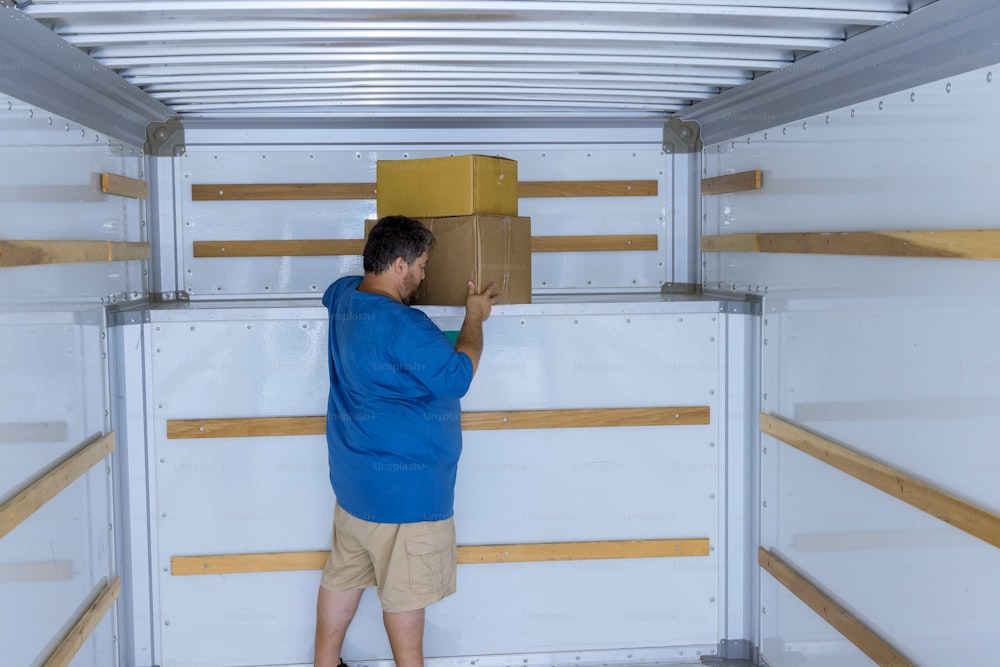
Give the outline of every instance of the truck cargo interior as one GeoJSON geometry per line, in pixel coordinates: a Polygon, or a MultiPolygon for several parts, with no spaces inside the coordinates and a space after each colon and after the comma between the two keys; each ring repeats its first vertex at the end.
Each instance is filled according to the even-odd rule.
{"type": "MultiPolygon", "coordinates": [[[[386,212],[426,218],[439,237],[417,306],[452,337],[465,317],[463,277],[502,281],[505,293],[484,324],[483,359],[461,406],[462,451],[456,483],[457,593],[427,608],[424,647],[427,667],[723,665],[785,667],[953,667],[994,664],[1000,632],[1000,216],[1000,4],[989,0],[113,0],[0,0],[0,667],[305,667],[313,665],[317,586],[329,551],[334,503],[326,442],[330,316],[320,297],[338,277],[363,273],[361,253],[368,229],[386,212]],[[427,164],[447,164],[448,172],[416,182],[427,164]]],[[[392,667],[379,598],[367,589],[341,654],[348,667],[392,667]]]]}

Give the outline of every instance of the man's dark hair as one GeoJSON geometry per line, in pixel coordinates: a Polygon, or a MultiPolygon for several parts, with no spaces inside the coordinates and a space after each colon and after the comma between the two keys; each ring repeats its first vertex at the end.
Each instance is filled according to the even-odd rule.
{"type": "Polygon", "coordinates": [[[418,220],[399,215],[382,217],[371,230],[363,251],[363,265],[365,272],[380,274],[387,270],[398,257],[402,257],[410,265],[421,255],[433,247],[435,240],[433,234],[418,220]]]}

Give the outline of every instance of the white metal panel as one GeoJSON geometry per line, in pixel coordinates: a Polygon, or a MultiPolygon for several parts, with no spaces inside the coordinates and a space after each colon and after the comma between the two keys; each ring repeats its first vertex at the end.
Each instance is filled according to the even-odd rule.
{"type": "Polygon", "coordinates": [[[727,610],[725,630],[720,634],[723,640],[737,642],[743,640],[756,647],[758,634],[759,580],[753,558],[760,543],[759,528],[759,444],[755,417],[759,410],[759,371],[760,319],[757,313],[736,314],[734,303],[726,305],[729,311],[723,320],[725,346],[719,351],[724,353],[719,365],[725,377],[719,382],[727,388],[722,404],[725,453],[724,477],[721,483],[726,512],[723,518],[725,555],[723,588],[727,610]]]}
{"type": "Polygon", "coordinates": [[[118,444],[116,458],[117,500],[115,518],[119,545],[122,592],[119,603],[122,631],[119,635],[123,661],[135,667],[144,667],[155,664],[152,630],[154,624],[152,616],[154,607],[151,562],[151,527],[154,523],[148,496],[147,456],[146,387],[149,350],[145,343],[148,332],[140,311],[113,314],[112,326],[108,329],[114,401],[112,405],[113,426],[118,444]]]}
{"type": "MultiPolygon", "coordinates": [[[[110,475],[107,471],[107,462],[102,462],[74,482],[0,540],[0,589],[4,602],[0,609],[4,640],[0,649],[0,656],[5,664],[16,665],[36,664],[45,659],[85,607],[84,603],[101,582],[110,576],[113,566],[111,520],[110,475]]],[[[103,665],[115,664],[110,634],[101,634],[103,665]]]]}
{"type": "Polygon", "coordinates": [[[910,14],[900,20],[853,37],[840,47],[816,53],[783,69],[777,75],[759,77],[748,83],[696,104],[682,113],[685,120],[697,121],[702,127],[701,134],[706,143],[716,143],[836,108],[907,89],[973,69],[1000,59],[1000,49],[994,37],[1000,18],[1000,8],[991,0],[922,0],[909,3],[910,14]]]}
{"type": "Polygon", "coordinates": [[[58,312],[0,312],[0,349],[5,351],[0,363],[0,374],[5,379],[0,385],[0,448],[3,464],[0,468],[0,497],[7,498],[15,494],[26,480],[33,479],[70,451],[106,429],[106,384],[102,358],[105,353],[103,341],[103,315],[101,311],[81,310],[58,312]]]}
{"type": "MultiPolygon", "coordinates": [[[[761,409],[791,419],[995,513],[1000,507],[1000,464],[995,453],[998,356],[990,334],[1000,321],[995,295],[1000,266],[992,261],[767,254],[706,253],[706,286],[764,295],[761,409]]],[[[760,168],[763,172],[763,190],[704,198],[707,233],[996,228],[991,182],[1000,169],[992,129],[998,95],[991,67],[705,148],[705,176],[760,168]]],[[[769,438],[763,438],[761,538],[913,660],[934,667],[976,660],[977,647],[994,636],[993,600],[1000,594],[1000,559],[995,548],[769,438]]],[[[867,663],[816,615],[804,613],[770,577],[762,575],[762,643],[766,659],[776,667],[867,663]]]]}
{"type": "MultiPolygon", "coordinates": [[[[671,266],[665,255],[674,241],[667,216],[671,208],[670,164],[662,150],[660,133],[653,129],[644,133],[646,142],[610,145],[592,140],[573,145],[543,143],[539,145],[483,143],[426,147],[420,130],[413,130],[402,145],[296,146],[312,138],[292,131],[284,136],[285,146],[191,147],[177,162],[179,208],[176,215],[179,266],[182,288],[193,299],[320,294],[333,277],[361,272],[361,257],[193,258],[193,241],[216,240],[363,238],[364,220],[375,216],[375,200],[319,201],[191,201],[192,183],[279,183],[318,182],[374,183],[376,161],[475,153],[500,155],[517,161],[520,181],[561,180],[656,180],[658,196],[521,198],[519,213],[532,219],[532,235],[655,234],[659,242],[657,251],[560,253],[534,253],[532,260],[532,284],[536,291],[575,289],[623,290],[635,288],[658,289],[668,278],[671,266]]],[[[479,141],[490,134],[484,130],[479,141]]]]}
{"type": "MultiPolygon", "coordinates": [[[[141,149],[126,145],[105,135],[81,127],[43,110],[0,95],[0,146],[4,146],[3,184],[0,188],[0,201],[4,214],[0,237],[13,240],[71,240],[140,241],[145,239],[145,207],[141,200],[102,194],[99,174],[106,172],[142,179],[141,149]]],[[[80,301],[107,303],[139,298],[146,294],[143,261],[13,267],[0,270],[0,292],[4,303],[59,302],[80,301]]]]}
{"type": "MultiPolygon", "coordinates": [[[[0,349],[5,350],[0,367],[0,503],[8,500],[75,449],[109,429],[104,310],[85,307],[58,309],[51,304],[44,306],[4,306],[0,316],[0,349]]],[[[85,608],[84,603],[99,584],[115,573],[110,458],[92,468],[0,540],[0,612],[3,640],[0,644],[0,663],[15,665],[33,664],[54,648],[54,643],[85,608]]],[[[117,665],[113,611],[83,647],[73,665],[117,665]]]]}
{"type": "MultiPolygon", "coordinates": [[[[105,305],[145,296],[143,262],[87,263],[0,268],[0,394],[0,501],[8,500],[75,449],[111,430],[105,305]]],[[[0,239],[141,241],[143,237],[144,204],[140,201],[101,194],[101,171],[142,178],[141,150],[17,100],[3,97],[0,103],[0,144],[6,159],[2,165],[0,239]]],[[[116,574],[111,462],[108,458],[68,486],[0,542],[0,597],[14,603],[2,605],[4,638],[0,645],[0,663],[16,665],[32,664],[46,655],[83,610],[102,581],[116,574]]],[[[117,665],[117,633],[115,611],[110,612],[83,646],[73,665],[117,665]]]]}
{"type": "Polygon", "coordinates": [[[810,53],[840,45],[851,35],[905,17],[914,4],[896,0],[862,3],[851,0],[783,3],[782,8],[761,3],[593,2],[495,2],[470,4],[447,0],[432,3],[405,1],[371,3],[285,2],[279,10],[264,2],[80,2],[41,0],[25,8],[30,15],[52,26],[56,33],[146,89],[184,117],[334,115],[353,118],[406,116],[495,117],[505,115],[659,117],[766,72],[779,69],[810,53]],[[300,83],[293,97],[259,79],[249,88],[222,75],[295,75],[300,83]],[[212,86],[203,86],[205,74],[217,76],[212,86]],[[474,84],[480,75],[491,79],[490,85],[474,84]],[[616,79],[612,86],[602,76],[610,74],[616,79]],[[687,87],[692,74],[699,82],[687,87]],[[356,72],[362,79],[345,78],[356,72]]]}
{"type": "Polygon", "coordinates": [[[70,663],[69,667],[104,667],[117,664],[117,640],[120,635],[117,629],[117,617],[113,611],[104,616],[97,624],[93,632],[83,644],[70,663]]]}
{"type": "Polygon", "coordinates": [[[803,629],[794,640],[788,640],[785,636],[766,630],[760,649],[770,667],[810,667],[814,665],[835,665],[839,667],[877,667],[876,663],[836,631],[811,609],[790,592],[770,580],[768,575],[762,575],[766,583],[765,588],[773,590],[774,601],[766,606],[762,619],[767,630],[775,626],[767,624],[779,618],[795,620],[803,629]]]}
{"type": "MultiPolygon", "coordinates": [[[[654,647],[710,653],[718,642],[725,612],[720,568],[721,518],[725,513],[720,428],[722,317],[717,306],[705,313],[693,304],[649,300],[630,303],[586,303],[497,307],[485,328],[487,348],[473,388],[462,404],[465,410],[682,405],[710,405],[713,421],[707,426],[656,427],[467,433],[456,495],[456,520],[460,544],[707,536],[714,547],[708,558],[461,566],[459,595],[429,610],[426,649],[430,656],[515,654],[654,647]]],[[[169,575],[170,556],[328,548],[332,502],[323,437],[165,440],[166,419],[324,414],[327,386],[325,309],[291,304],[255,309],[217,308],[206,305],[151,312],[153,471],[156,499],[156,549],[163,665],[204,661],[220,665],[276,664],[309,660],[317,572],[189,577],[169,575]]],[[[345,649],[346,657],[361,660],[387,659],[389,654],[374,596],[367,593],[345,649]]],[[[428,309],[444,329],[458,328],[460,308],[428,309]]]]}
{"type": "MultiPolygon", "coordinates": [[[[762,168],[763,190],[704,197],[705,234],[753,232],[996,228],[996,220],[988,196],[1000,170],[1000,159],[988,127],[1000,100],[1000,67],[982,69],[747,136],[705,148],[703,171],[705,177],[762,168]]],[[[746,253],[706,253],[705,286],[759,293],[779,289],[811,290],[831,294],[875,290],[897,294],[927,293],[941,295],[957,295],[981,290],[990,269],[982,262],[930,259],[807,256],[746,253]]]]}

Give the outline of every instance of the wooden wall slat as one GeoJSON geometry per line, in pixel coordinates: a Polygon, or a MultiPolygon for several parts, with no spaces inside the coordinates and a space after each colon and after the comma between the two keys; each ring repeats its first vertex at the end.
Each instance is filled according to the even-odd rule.
{"type": "Polygon", "coordinates": [[[701,195],[714,195],[742,191],[760,189],[762,185],[762,177],[760,169],[744,172],[722,175],[701,180],[701,195]]]}
{"type": "Polygon", "coordinates": [[[193,256],[197,258],[204,257],[264,257],[362,255],[365,241],[361,239],[316,239],[314,240],[257,240],[235,241],[194,241],[193,246],[193,256]]]}
{"type": "Polygon", "coordinates": [[[103,589],[96,599],[92,602],[44,663],[44,667],[67,667],[102,619],[110,609],[120,594],[120,579],[117,575],[103,589]]]}
{"type": "Polygon", "coordinates": [[[749,252],[908,257],[981,259],[1000,259],[1000,229],[980,229],[976,230],[926,230],[904,231],[836,232],[772,233],[747,233],[703,236],[701,242],[702,252],[749,252]]]}
{"type": "Polygon", "coordinates": [[[708,406],[685,406],[680,407],[624,408],[545,410],[470,412],[462,413],[462,430],[500,430],[632,426],[682,425],[710,424],[710,410],[708,406]]]}
{"type": "MultiPolygon", "coordinates": [[[[217,257],[264,257],[362,255],[365,241],[361,239],[313,239],[309,240],[261,240],[193,241],[193,254],[194,258],[217,257]]],[[[576,252],[657,250],[659,238],[655,235],[582,235],[578,236],[532,236],[531,252],[576,252]]]]}
{"type": "MultiPolygon", "coordinates": [[[[491,430],[625,426],[688,425],[710,424],[710,408],[706,406],[678,406],[671,407],[544,410],[465,412],[462,416],[462,430],[491,430]]],[[[306,416],[302,417],[273,417],[167,420],[167,439],[175,439],[280,436],[325,435],[325,416],[306,416]]]]}
{"type": "Polygon", "coordinates": [[[459,547],[459,564],[467,564],[521,562],[567,561],[581,560],[708,556],[710,546],[708,537],[687,539],[670,539],[542,543],[464,546],[459,547]]]}
{"type": "MultiPolygon", "coordinates": [[[[553,543],[458,546],[458,564],[474,564],[512,562],[531,562],[622,558],[689,557],[710,555],[710,542],[708,538],[687,538],[681,539],[633,540],[553,543]]],[[[328,551],[294,552],[189,556],[176,556],[171,558],[171,572],[173,576],[317,570],[325,567],[328,551]]]]}
{"type": "Polygon", "coordinates": [[[79,448],[70,456],[44,473],[35,481],[0,507],[0,539],[6,535],[70,484],[111,453],[115,447],[115,435],[111,432],[79,448]]]}
{"type": "Polygon", "coordinates": [[[942,230],[862,232],[770,233],[761,235],[760,252],[910,257],[944,257],[978,259],[1000,259],[1000,229],[994,230],[942,230]]]}
{"type": "Polygon", "coordinates": [[[760,413],[760,427],[761,431],[870,485],[950,524],[996,547],[1000,547],[1000,517],[913,477],[905,473],[791,423],[777,416],[760,413]]]}
{"type": "Polygon", "coordinates": [[[135,242],[19,240],[0,241],[0,267],[5,267],[65,263],[143,260],[150,259],[150,244],[135,242]]]}
{"type": "Polygon", "coordinates": [[[103,193],[139,199],[146,199],[148,196],[148,186],[146,182],[141,180],[135,179],[112,173],[101,173],[101,189],[103,193]]]}
{"type": "Polygon", "coordinates": [[[635,251],[658,250],[658,236],[651,234],[639,234],[637,235],[591,235],[569,236],[532,236],[531,252],[582,252],[605,251],[635,251]]]}
{"type": "Polygon", "coordinates": [[[613,180],[601,180],[597,181],[518,181],[518,198],[567,197],[607,197],[630,196],[656,196],[658,192],[658,182],[654,180],[619,181],[613,180]]]}
{"type": "Polygon", "coordinates": [[[760,252],[760,234],[756,233],[739,233],[737,234],[714,235],[704,236],[701,239],[701,252],[760,252]]]}
{"type": "Polygon", "coordinates": [[[341,200],[376,199],[375,183],[262,183],[258,184],[192,184],[192,201],[237,201],[290,200],[341,200]]]}
{"type": "Polygon", "coordinates": [[[323,570],[330,551],[302,551],[294,552],[227,554],[194,556],[171,556],[171,576],[177,576],[277,572],[323,570]]]}
{"type": "Polygon", "coordinates": [[[167,420],[167,439],[175,439],[247,437],[325,435],[326,416],[306,416],[304,417],[274,417],[174,420],[167,420]]]}
{"type": "MultiPolygon", "coordinates": [[[[376,199],[376,183],[290,183],[284,184],[263,183],[259,184],[192,184],[192,201],[325,200],[376,199]]],[[[593,181],[519,181],[518,186],[518,196],[527,198],[550,197],[603,197],[626,196],[657,196],[659,183],[655,180],[597,180],[593,181]]]]}
{"type": "Polygon", "coordinates": [[[758,548],[758,562],[761,567],[844,636],[881,667],[914,667],[913,663],[833,599],[804,577],[781,559],[763,547],[758,548]]]}

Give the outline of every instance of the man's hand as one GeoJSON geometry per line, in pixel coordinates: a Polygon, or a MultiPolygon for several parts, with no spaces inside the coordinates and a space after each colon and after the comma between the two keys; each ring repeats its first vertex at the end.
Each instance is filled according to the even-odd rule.
{"type": "Polygon", "coordinates": [[[491,282],[482,292],[476,293],[474,282],[470,280],[467,284],[468,290],[468,295],[466,305],[466,318],[470,318],[482,322],[488,319],[491,313],[492,305],[496,303],[498,292],[495,282],[491,282]]]}
{"type": "Polygon", "coordinates": [[[482,292],[477,293],[473,282],[469,280],[465,318],[455,344],[456,351],[467,355],[471,361],[474,375],[478,367],[483,348],[483,322],[488,319],[491,313],[492,306],[496,301],[498,294],[495,283],[490,283],[482,292]]]}

